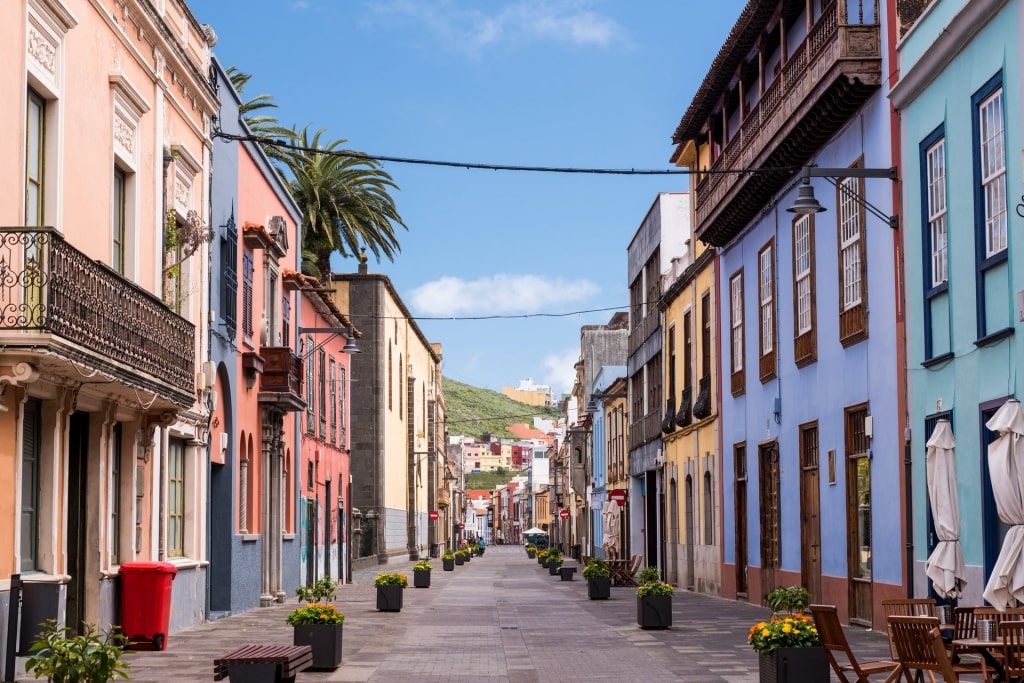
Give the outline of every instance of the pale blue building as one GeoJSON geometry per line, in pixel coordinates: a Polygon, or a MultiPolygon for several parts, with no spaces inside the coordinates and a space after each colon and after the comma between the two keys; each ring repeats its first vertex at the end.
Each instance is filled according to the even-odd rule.
{"type": "Polygon", "coordinates": [[[904,230],[910,435],[913,501],[912,534],[914,593],[925,596],[931,589],[924,566],[937,540],[926,491],[925,445],[938,419],[949,419],[954,437],[961,542],[966,568],[965,604],[979,604],[1006,529],[997,518],[988,472],[987,447],[994,437],[984,423],[1007,399],[1024,395],[1024,207],[1021,196],[1021,3],[1015,0],[934,0],[917,16],[903,16],[899,47],[900,77],[889,96],[899,113],[904,230]]]}

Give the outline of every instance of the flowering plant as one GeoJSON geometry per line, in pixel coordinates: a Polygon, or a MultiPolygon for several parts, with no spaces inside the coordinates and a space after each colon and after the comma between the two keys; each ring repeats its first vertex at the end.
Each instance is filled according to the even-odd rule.
{"type": "Polygon", "coordinates": [[[413,571],[431,571],[432,567],[427,559],[423,559],[413,565],[413,571]]]}
{"type": "Polygon", "coordinates": [[[297,608],[288,615],[286,620],[288,624],[293,625],[324,624],[340,624],[344,622],[344,616],[331,604],[309,603],[303,607],[297,608]]]}
{"type": "Polygon", "coordinates": [[[446,550],[442,555],[442,560],[454,560],[455,556],[455,554],[450,550],[446,550]]]}
{"type": "Polygon", "coordinates": [[[673,595],[673,588],[671,584],[657,580],[641,584],[637,589],[637,597],[656,596],[669,596],[673,595]]]}
{"type": "Polygon", "coordinates": [[[582,576],[586,579],[608,577],[610,576],[610,570],[607,562],[601,558],[591,558],[586,564],[582,572],[582,576]]]}
{"type": "Polygon", "coordinates": [[[408,586],[407,576],[399,573],[379,573],[374,581],[374,585],[378,587],[383,586],[389,586],[396,585],[405,588],[408,586]]]}
{"type": "Polygon", "coordinates": [[[769,654],[779,647],[810,647],[820,645],[820,638],[811,618],[801,614],[795,614],[791,616],[773,616],[767,621],[762,621],[752,626],[748,636],[748,641],[754,650],[760,654],[769,654]]]}

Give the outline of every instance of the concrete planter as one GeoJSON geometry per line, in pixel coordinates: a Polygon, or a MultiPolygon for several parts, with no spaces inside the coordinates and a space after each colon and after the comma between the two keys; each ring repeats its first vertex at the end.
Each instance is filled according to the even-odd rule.
{"type": "Polygon", "coordinates": [[[322,670],[334,670],[340,665],[342,658],[343,624],[308,624],[293,626],[293,645],[308,645],[312,648],[313,662],[311,669],[322,670]]]}

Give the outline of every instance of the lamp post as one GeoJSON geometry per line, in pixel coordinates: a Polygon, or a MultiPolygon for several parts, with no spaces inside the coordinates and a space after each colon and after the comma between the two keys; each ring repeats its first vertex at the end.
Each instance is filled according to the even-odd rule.
{"type": "Polygon", "coordinates": [[[814,195],[814,190],[810,180],[813,177],[825,178],[849,197],[863,204],[868,211],[888,224],[891,229],[899,228],[898,216],[889,215],[869,202],[856,191],[836,181],[840,178],[886,178],[892,181],[898,180],[897,168],[827,168],[812,166],[804,166],[801,171],[801,183],[798,190],[798,196],[794,203],[787,211],[800,215],[815,214],[826,210],[817,200],[814,195]]]}

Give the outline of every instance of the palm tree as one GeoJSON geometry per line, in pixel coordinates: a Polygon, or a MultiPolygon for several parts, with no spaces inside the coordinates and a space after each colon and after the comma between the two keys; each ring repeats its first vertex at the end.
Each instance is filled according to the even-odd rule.
{"type": "Polygon", "coordinates": [[[347,140],[341,139],[325,144],[320,142],[325,130],[316,130],[311,139],[308,126],[300,132],[292,131],[294,146],[279,148],[290,176],[289,185],[292,196],[303,211],[302,228],[305,249],[316,254],[316,267],[322,278],[330,273],[330,255],[336,251],[345,258],[358,255],[362,248],[368,248],[379,260],[382,255],[391,260],[400,249],[395,233],[395,225],[405,226],[388,191],[398,187],[375,159],[341,147],[347,140]]]}
{"type": "MultiPolygon", "coordinates": [[[[367,248],[379,259],[382,255],[393,261],[400,247],[395,235],[395,224],[406,228],[388,191],[398,188],[388,173],[382,170],[379,162],[359,152],[339,148],[348,140],[341,139],[321,147],[322,128],[310,139],[308,125],[301,132],[282,127],[274,116],[253,113],[277,107],[270,94],[262,94],[242,102],[239,108],[240,115],[252,133],[265,138],[260,144],[267,156],[276,162],[278,171],[289,185],[291,193],[303,214],[302,225],[303,245],[302,272],[324,280],[331,272],[330,257],[335,251],[347,258],[367,248]]],[[[252,76],[230,66],[226,71],[236,92],[241,95],[252,76]]]]}

